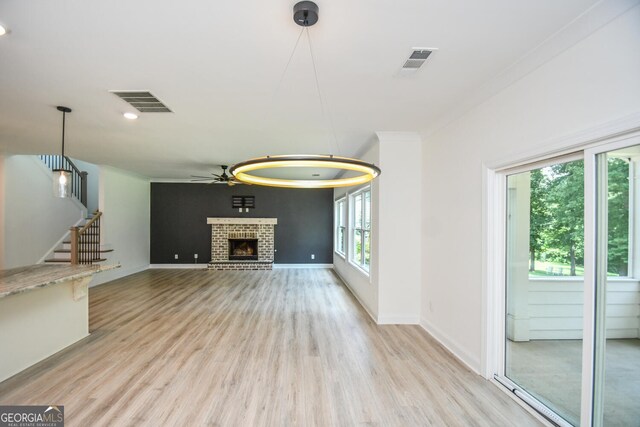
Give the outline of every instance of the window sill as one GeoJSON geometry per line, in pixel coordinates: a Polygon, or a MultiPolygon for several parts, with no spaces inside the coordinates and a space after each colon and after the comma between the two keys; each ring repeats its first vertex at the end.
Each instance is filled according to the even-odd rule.
{"type": "Polygon", "coordinates": [[[334,250],[334,254],[337,255],[344,260],[346,260],[346,256],[345,254],[338,251],[334,250]]]}
{"type": "Polygon", "coordinates": [[[353,262],[354,261],[349,261],[349,265],[353,267],[356,270],[368,278],[370,278],[370,272],[366,270],[359,265],[353,262]]]}

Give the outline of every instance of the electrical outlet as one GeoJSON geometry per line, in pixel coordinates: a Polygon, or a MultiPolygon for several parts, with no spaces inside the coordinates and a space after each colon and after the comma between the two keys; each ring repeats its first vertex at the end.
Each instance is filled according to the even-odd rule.
{"type": "Polygon", "coordinates": [[[315,258],[315,254],[311,254],[311,259],[314,260],[315,258]]]}
{"type": "Polygon", "coordinates": [[[174,256],[174,260],[175,258],[176,260],[180,258],[179,257],[178,254],[175,254],[174,256]]]}
{"type": "Polygon", "coordinates": [[[197,259],[198,259],[198,254],[196,254],[198,253],[194,254],[194,258],[197,259]]]}

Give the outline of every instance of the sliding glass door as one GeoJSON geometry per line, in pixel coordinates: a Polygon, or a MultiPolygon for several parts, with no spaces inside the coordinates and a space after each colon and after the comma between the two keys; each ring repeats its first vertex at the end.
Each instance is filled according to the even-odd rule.
{"type": "Polygon", "coordinates": [[[636,200],[638,200],[638,166],[640,159],[640,144],[597,154],[595,159],[596,177],[596,198],[595,323],[594,381],[593,419],[595,425],[614,426],[640,426],[640,341],[639,337],[640,287],[638,280],[638,261],[635,255],[638,241],[638,221],[636,200]]]}
{"type": "Polygon", "coordinates": [[[504,248],[503,269],[504,285],[499,293],[503,299],[496,379],[549,420],[557,425],[610,426],[640,426],[640,219],[640,136],[612,140],[562,158],[506,171],[502,175],[504,248]]]}
{"type": "Polygon", "coordinates": [[[584,161],[578,160],[559,162],[507,176],[507,230],[506,273],[505,360],[504,373],[521,395],[535,399],[553,411],[547,416],[559,424],[564,420],[576,425],[580,418],[582,347],[584,260],[584,161]]]}

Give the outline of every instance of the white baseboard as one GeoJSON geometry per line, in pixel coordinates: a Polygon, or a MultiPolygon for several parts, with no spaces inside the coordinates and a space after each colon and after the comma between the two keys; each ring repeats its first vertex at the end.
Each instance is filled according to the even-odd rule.
{"type": "Polygon", "coordinates": [[[318,263],[310,264],[275,264],[274,262],[273,267],[275,269],[332,269],[334,264],[322,264],[318,263]]]}
{"type": "Polygon", "coordinates": [[[151,269],[204,269],[208,268],[208,264],[199,264],[194,263],[190,264],[150,264],[149,267],[151,269]]]}
{"type": "Polygon", "coordinates": [[[379,315],[377,322],[380,325],[416,325],[420,324],[420,317],[418,316],[389,315],[379,315]]]}
{"type": "Polygon", "coordinates": [[[377,316],[373,314],[373,313],[365,303],[361,300],[357,294],[350,286],[346,280],[340,275],[338,271],[334,268],[333,270],[335,274],[341,282],[342,282],[352,295],[353,295],[360,305],[367,313],[374,322],[377,323],[377,316]]]}
{"type": "Polygon", "coordinates": [[[451,353],[471,370],[481,376],[480,367],[480,360],[467,352],[456,343],[451,340],[443,333],[424,318],[420,318],[420,326],[442,345],[451,353]]]}

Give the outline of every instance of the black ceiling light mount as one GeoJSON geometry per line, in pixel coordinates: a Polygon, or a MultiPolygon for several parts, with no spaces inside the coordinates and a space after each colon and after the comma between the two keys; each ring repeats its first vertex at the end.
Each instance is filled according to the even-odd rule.
{"type": "Polygon", "coordinates": [[[302,1],[294,5],[293,12],[294,10],[293,18],[295,23],[301,26],[305,27],[309,27],[314,25],[318,20],[318,16],[319,9],[316,3],[309,1],[302,1]]]}

